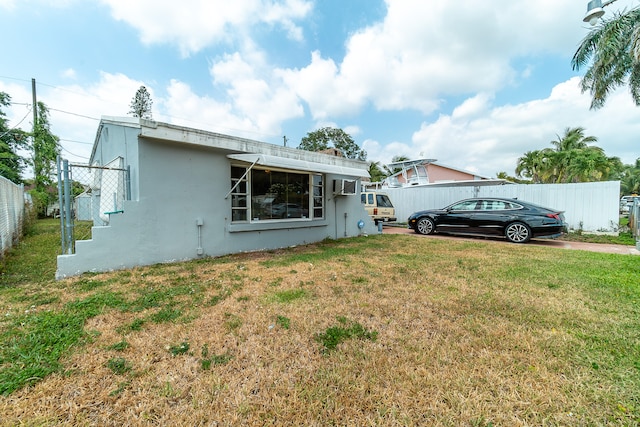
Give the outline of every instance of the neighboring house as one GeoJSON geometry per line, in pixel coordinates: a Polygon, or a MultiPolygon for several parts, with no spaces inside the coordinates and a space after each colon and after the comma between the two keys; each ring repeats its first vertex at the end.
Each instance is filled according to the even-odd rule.
{"type": "Polygon", "coordinates": [[[438,163],[435,159],[416,159],[391,163],[387,165],[391,170],[400,169],[400,171],[386,178],[378,187],[385,188],[390,188],[407,187],[419,185],[428,185],[449,183],[471,183],[477,185],[477,181],[487,181],[482,184],[497,183],[501,183],[505,181],[494,179],[475,174],[471,172],[438,163]]]}
{"type": "Polygon", "coordinates": [[[433,183],[471,180],[475,181],[480,180],[490,180],[490,178],[467,171],[442,164],[434,161],[426,164],[427,174],[429,178],[429,182],[433,183]]]}
{"type": "Polygon", "coordinates": [[[360,202],[360,180],[369,176],[365,162],[290,148],[194,129],[141,119],[103,117],[99,126],[89,164],[103,168],[92,184],[92,209],[100,207],[99,218],[94,217],[91,240],[75,242],[75,254],[58,256],[57,279],[90,271],[106,271],[144,265],[240,252],[280,248],[331,239],[376,233],[377,229],[360,202]],[[105,180],[114,169],[129,171],[127,178],[105,180]]]}

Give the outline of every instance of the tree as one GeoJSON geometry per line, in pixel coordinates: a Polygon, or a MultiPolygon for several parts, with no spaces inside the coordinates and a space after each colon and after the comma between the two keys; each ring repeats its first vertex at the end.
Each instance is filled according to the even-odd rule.
{"type": "Polygon", "coordinates": [[[366,161],[367,153],[358,146],[354,141],[351,136],[339,128],[325,127],[307,134],[307,136],[303,137],[300,144],[297,148],[302,150],[311,151],[319,151],[326,150],[332,147],[340,150],[346,158],[366,161]]]}
{"type": "Polygon", "coordinates": [[[575,128],[567,128],[563,136],[558,136],[551,144],[556,148],[552,149],[548,148],[526,152],[524,156],[519,158],[515,173],[519,177],[531,178],[533,183],[568,183],[601,181],[616,178],[622,170],[623,166],[619,158],[615,157],[607,157],[601,148],[588,145],[597,141],[596,137],[584,135],[584,128],[579,127],[575,128]]]}
{"type": "MultiPolygon", "coordinates": [[[[402,171],[402,167],[397,167],[391,168],[387,165],[385,165],[384,168],[386,176],[391,176],[401,171],[402,171]]],[[[409,160],[409,157],[397,155],[391,158],[391,164],[396,163],[407,161],[409,160]]]]}
{"type": "Polygon", "coordinates": [[[585,74],[582,79],[581,86],[583,92],[590,92],[592,98],[591,109],[597,109],[603,106],[609,94],[618,87],[628,84],[633,99],[636,105],[640,106],[640,8],[635,8],[628,11],[617,13],[610,19],[603,21],[588,34],[582,41],[572,59],[571,63],[574,70],[579,70],[587,66],[585,74]]]}
{"type": "Polygon", "coordinates": [[[509,175],[504,171],[500,171],[502,172],[498,172],[496,178],[501,179],[511,182],[519,184],[525,184],[530,182],[528,181],[524,181],[515,177],[509,175]]]}
{"type": "Polygon", "coordinates": [[[132,117],[137,117],[145,119],[152,119],[152,106],[153,102],[149,93],[145,86],[140,86],[131,102],[130,106],[131,110],[128,112],[134,116],[132,117]]]}
{"type": "Polygon", "coordinates": [[[544,156],[541,150],[527,151],[523,156],[519,158],[515,171],[517,177],[521,178],[522,177],[531,179],[533,183],[541,183],[542,181],[541,174],[544,168],[544,156]]]}
{"type": "Polygon", "coordinates": [[[621,187],[621,191],[622,195],[640,194],[640,158],[637,158],[635,164],[636,165],[626,165],[620,175],[621,187]]]}
{"type": "Polygon", "coordinates": [[[387,175],[385,173],[380,167],[380,163],[378,162],[370,162],[368,171],[371,178],[371,182],[379,182],[383,180],[387,175]]]}
{"type": "Polygon", "coordinates": [[[38,205],[36,207],[40,215],[45,213],[46,208],[56,197],[56,192],[53,182],[53,178],[57,156],[59,156],[61,151],[59,143],[59,138],[51,132],[49,120],[49,110],[43,102],[37,102],[37,118],[33,134],[33,153],[32,162],[34,173],[34,189],[31,193],[36,200],[38,205]]]}
{"type": "Polygon", "coordinates": [[[6,116],[1,107],[9,107],[11,99],[10,95],[4,92],[0,92],[0,175],[15,183],[22,183],[22,172],[26,162],[18,153],[18,149],[26,147],[26,133],[19,129],[8,129],[6,116]]]}

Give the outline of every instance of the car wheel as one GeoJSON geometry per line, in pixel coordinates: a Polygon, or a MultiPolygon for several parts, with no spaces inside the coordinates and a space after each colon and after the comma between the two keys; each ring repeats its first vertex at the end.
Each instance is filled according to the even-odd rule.
{"type": "Polygon", "coordinates": [[[416,232],[426,235],[432,234],[435,230],[435,225],[432,219],[428,218],[423,218],[419,219],[416,225],[416,232]]]}
{"type": "Polygon", "coordinates": [[[531,229],[525,224],[517,222],[508,225],[505,230],[505,236],[507,240],[513,243],[525,243],[529,241],[531,237],[531,229]]]}

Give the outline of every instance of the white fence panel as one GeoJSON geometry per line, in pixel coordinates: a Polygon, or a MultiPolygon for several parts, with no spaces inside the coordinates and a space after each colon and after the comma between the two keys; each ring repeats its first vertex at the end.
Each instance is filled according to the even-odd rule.
{"type": "Polygon", "coordinates": [[[5,251],[12,247],[19,237],[24,219],[24,189],[22,185],[17,185],[3,177],[0,177],[0,258],[4,255],[5,251]]]}
{"type": "Polygon", "coordinates": [[[615,181],[571,184],[527,184],[484,186],[453,186],[449,187],[431,186],[396,188],[385,189],[381,191],[388,194],[396,209],[396,213],[399,222],[405,222],[410,214],[420,210],[441,208],[461,199],[476,197],[497,197],[516,198],[543,206],[564,211],[566,221],[570,229],[591,232],[617,232],[619,220],[619,203],[620,181],[615,181]]]}

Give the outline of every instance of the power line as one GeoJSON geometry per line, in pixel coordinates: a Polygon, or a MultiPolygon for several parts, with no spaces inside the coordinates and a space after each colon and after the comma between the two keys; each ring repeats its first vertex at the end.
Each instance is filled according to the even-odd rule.
{"type": "Polygon", "coordinates": [[[32,110],[31,106],[25,115],[18,123],[1,135],[0,134],[0,138],[1,138],[8,134],[12,131],[16,129],[27,117],[31,112],[32,110]]]}
{"type": "MultiPolygon", "coordinates": [[[[215,126],[222,132],[234,132],[255,135],[255,137],[266,138],[281,138],[280,135],[271,134],[245,129],[239,129],[221,126],[215,126]]],[[[105,100],[93,94],[74,91],[63,87],[41,82],[42,81],[36,81],[36,85],[47,87],[81,96],[93,98],[109,104],[113,104],[113,102],[105,100]]],[[[159,116],[164,117],[170,122],[182,121],[206,128],[211,124],[181,117],[173,116],[166,114],[159,114],[159,116]]],[[[81,114],[58,109],[50,107],[48,107],[48,110],[97,121],[101,120],[98,118],[92,117],[81,114]]],[[[1,75],[0,75],[0,78],[26,82],[30,82],[31,80],[1,75]]],[[[12,103],[13,104],[20,104],[18,103],[12,103]]]]}
{"type": "Polygon", "coordinates": [[[91,142],[86,142],[74,140],[60,138],[59,140],[62,141],[68,142],[81,144],[88,145],[93,145],[93,143],[91,142]]]}
{"type": "Polygon", "coordinates": [[[88,157],[82,156],[74,153],[65,148],[61,145],[60,144],[60,148],[64,151],[65,151],[70,154],[74,156],[79,158],[88,160],[90,158],[88,157]]]}
{"type": "Polygon", "coordinates": [[[93,117],[83,115],[76,113],[66,111],[49,107],[48,106],[48,110],[52,111],[56,111],[62,113],[72,115],[79,117],[85,118],[93,120],[99,121],[100,119],[93,117]]]}
{"type": "Polygon", "coordinates": [[[30,79],[17,78],[13,77],[0,75],[0,78],[11,80],[21,81],[26,82],[30,82],[30,79]]]}

